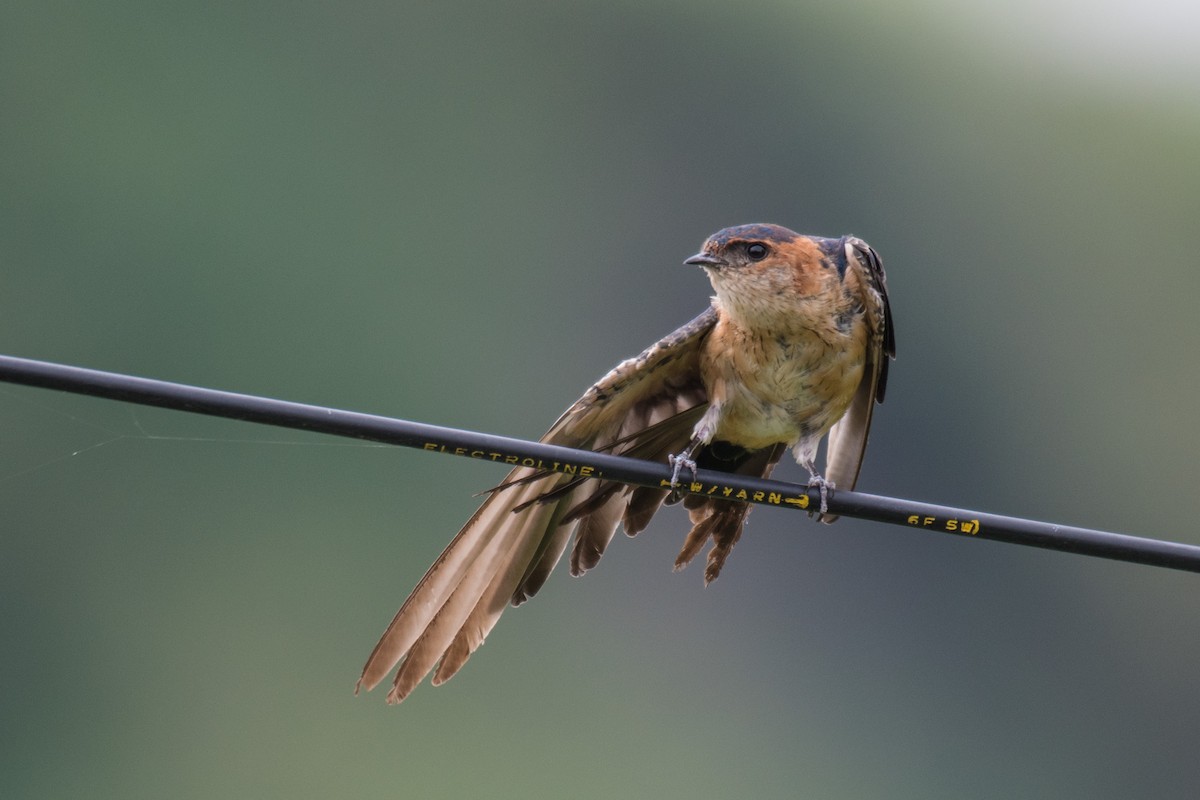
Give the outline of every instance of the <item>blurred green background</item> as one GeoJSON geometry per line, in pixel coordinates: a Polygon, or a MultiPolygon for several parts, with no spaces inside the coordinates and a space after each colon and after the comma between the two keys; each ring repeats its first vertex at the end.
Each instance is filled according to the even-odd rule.
{"type": "MultiPolygon", "coordinates": [[[[1200,22],[1184,3],[917,4],[645,2],[7,3],[0,13],[0,344],[2,352],[517,436],[537,436],[593,379],[702,309],[710,290],[702,272],[679,264],[713,230],[763,220],[822,235],[860,234],[887,264],[900,349],[859,488],[868,491],[1200,544],[1196,237],[1200,195],[1200,22]]],[[[1200,581],[1192,575],[845,520],[831,528],[785,512],[758,511],[720,580],[705,591],[699,569],[669,570],[687,525],[674,509],[634,541],[619,537],[598,569],[579,581],[557,572],[536,602],[506,615],[486,646],[448,687],[420,689],[399,709],[351,691],[371,645],[417,579],[500,474],[494,466],[0,385],[0,797],[531,797],[1108,798],[1193,796],[1200,776],[1200,581]]]]}

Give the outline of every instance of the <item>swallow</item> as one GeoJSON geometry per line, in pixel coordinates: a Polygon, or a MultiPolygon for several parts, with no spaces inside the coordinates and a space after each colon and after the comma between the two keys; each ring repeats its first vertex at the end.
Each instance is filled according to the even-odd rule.
{"type": "MultiPolygon", "coordinates": [[[[882,262],[872,247],[856,237],[826,238],[802,235],[775,224],[752,224],[723,229],[707,239],[700,252],[683,262],[705,270],[715,293],[707,310],[635,357],[622,362],[586,391],[544,434],[542,442],[670,463],[677,479],[681,470],[712,469],[766,478],[788,447],[821,492],[821,521],[833,522],[826,503],[829,488],[855,488],[865,450],[874,404],[884,400],[889,359],[895,358],[894,333],[882,262]],[[815,466],[819,442],[828,434],[824,475],[815,466]]],[[[681,570],[711,541],[704,578],[706,585],[716,578],[741,534],[750,504],[698,495],[518,468],[495,488],[418,583],[372,651],[356,688],[372,689],[399,664],[387,701],[398,704],[432,671],[435,687],[452,677],[482,643],[508,605],[518,606],[538,592],[570,544],[569,573],[578,577],[597,564],[620,525],[630,537],[642,531],[661,506],[682,500],[692,525],[674,567],[681,570]]]]}

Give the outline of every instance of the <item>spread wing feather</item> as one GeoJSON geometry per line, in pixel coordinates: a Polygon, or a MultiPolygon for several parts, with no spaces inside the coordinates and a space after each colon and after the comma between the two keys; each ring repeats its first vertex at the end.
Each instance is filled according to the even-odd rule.
{"type": "MultiPolygon", "coordinates": [[[[487,498],[428,571],[395,616],[368,659],[358,685],[370,690],[399,664],[388,701],[401,702],[435,666],[434,684],[450,679],[482,643],[509,602],[519,604],[537,592],[567,548],[572,532],[575,536],[571,573],[580,575],[598,562],[622,518],[630,535],[640,531],[667,498],[667,491],[580,480],[571,476],[518,467],[487,498]]],[[[555,422],[542,440],[549,443],[664,461],[687,445],[693,427],[708,402],[699,372],[699,348],[717,320],[712,307],[635,358],[624,361],[593,386],[555,422]]],[[[705,526],[702,542],[712,536],[725,555],[740,532],[745,504],[705,500],[691,510],[694,524],[705,526]]]]}

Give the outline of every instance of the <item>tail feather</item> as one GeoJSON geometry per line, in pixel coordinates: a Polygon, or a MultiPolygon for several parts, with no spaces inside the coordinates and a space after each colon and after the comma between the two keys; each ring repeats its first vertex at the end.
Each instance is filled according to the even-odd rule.
{"type": "Polygon", "coordinates": [[[752,507],[747,504],[728,504],[713,513],[712,537],[714,544],[708,553],[705,574],[705,584],[707,585],[717,578],[734,546],[741,537],[745,521],[752,507]]]}
{"type": "Polygon", "coordinates": [[[704,546],[710,536],[713,523],[713,516],[706,514],[702,514],[694,516],[694,525],[687,535],[683,546],[674,563],[674,569],[677,571],[681,570],[689,564],[704,546]]]}
{"type": "MultiPolygon", "coordinates": [[[[689,495],[684,498],[684,505],[688,510],[693,525],[675,562],[675,571],[681,570],[691,562],[709,539],[713,539],[713,546],[708,555],[705,577],[706,586],[717,578],[733,547],[740,538],[746,518],[752,507],[747,503],[717,499],[699,495],[689,495]]],[[[784,444],[777,445],[755,451],[746,451],[727,461],[735,466],[733,471],[739,474],[769,477],[784,450],[784,444]]]]}

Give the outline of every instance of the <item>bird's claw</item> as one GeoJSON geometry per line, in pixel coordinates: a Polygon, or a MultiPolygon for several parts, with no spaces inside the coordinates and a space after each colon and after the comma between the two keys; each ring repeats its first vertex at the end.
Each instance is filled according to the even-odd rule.
{"type": "Polygon", "coordinates": [[[667,457],[667,463],[671,463],[671,486],[678,489],[679,483],[679,475],[684,469],[688,469],[691,474],[691,480],[696,480],[696,462],[691,459],[688,452],[684,451],[677,456],[671,455],[667,457]]]}
{"type": "Polygon", "coordinates": [[[822,515],[828,513],[828,494],[829,490],[836,488],[834,483],[829,481],[819,474],[814,473],[810,475],[808,487],[818,489],[820,498],[819,510],[822,515]]]}
{"type": "Polygon", "coordinates": [[[679,474],[685,469],[691,472],[691,481],[696,481],[696,461],[690,456],[694,449],[690,448],[677,455],[667,455],[667,463],[671,463],[671,494],[668,503],[676,503],[683,498],[684,493],[679,481],[679,474]]]}

